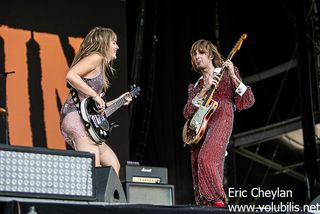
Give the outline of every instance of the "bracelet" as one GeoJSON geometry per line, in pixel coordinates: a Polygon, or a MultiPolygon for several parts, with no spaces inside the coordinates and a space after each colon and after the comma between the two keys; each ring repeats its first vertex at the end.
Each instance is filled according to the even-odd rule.
{"type": "Polygon", "coordinates": [[[95,99],[98,95],[99,96],[97,93],[96,95],[91,98],[95,99]]]}

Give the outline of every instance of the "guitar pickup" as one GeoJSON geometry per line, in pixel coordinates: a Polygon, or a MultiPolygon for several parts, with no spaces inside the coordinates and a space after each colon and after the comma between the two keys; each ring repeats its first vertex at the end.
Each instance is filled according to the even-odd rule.
{"type": "Polygon", "coordinates": [[[99,127],[98,122],[96,116],[92,116],[91,118],[93,123],[96,128],[98,128],[99,127]]]}

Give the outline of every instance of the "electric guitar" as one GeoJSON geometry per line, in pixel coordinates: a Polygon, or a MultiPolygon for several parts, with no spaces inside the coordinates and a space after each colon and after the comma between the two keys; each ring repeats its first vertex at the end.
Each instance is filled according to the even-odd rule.
{"type": "MultiPolygon", "coordinates": [[[[99,112],[99,109],[96,103],[91,96],[81,101],[80,107],[81,115],[85,123],[85,126],[91,136],[96,143],[99,144],[105,143],[110,135],[112,128],[119,126],[115,123],[109,123],[108,117],[116,111],[126,103],[125,96],[116,101],[111,105],[106,108],[103,112],[99,112]]],[[[139,86],[133,85],[129,93],[132,98],[136,98],[139,94],[140,88],[139,86]]],[[[99,95],[103,97],[103,93],[99,95]]]]}
{"type": "MultiPolygon", "coordinates": [[[[183,128],[182,134],[182,138],[184,143],[189,145],[196,144],[200,141],[204,134],[206,130],[207,124],[210,118],[217,108],[218,106],[218,102],[214,100],[213,99],[213,95],[215,91],[216,88],[212,87],[208,90],[208,94],[204,100],[191,119],[187,120],[183,128]]],[[[244,40],[246,39],[247,35],[243,34],[227,57],[227,60],[231,60],[233,56],[240,48],[244,40]]],[[[224,70],[224,68],[222,68],[220,73],[219,76],[222,77],[224,70]]],[[[217,87],[219,83],[220,82],[218,82],[217,87]]]]}

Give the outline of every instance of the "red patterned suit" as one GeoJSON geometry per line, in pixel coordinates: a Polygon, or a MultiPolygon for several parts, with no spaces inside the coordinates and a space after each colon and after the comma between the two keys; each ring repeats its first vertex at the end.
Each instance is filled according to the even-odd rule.
{"type": "MultiPolygon", "coordinates": [[[[223,188],[223,171],[226,148],[232,131],[233,126],[234,112],[235,108],[239,111],[249,108],[254,104],[255,100],[254,96],[250,87],[248,86],[244,94],[241,96],[236,93],[236,87],[230,77],[225,72],[213,96],[214,100],[218,102],[218,107],[209,120],[207,126],[207,131],[200,142],[196,145],[192,145],[191,154],[191,158],[193,182],[196,204],[212,204],[213,202],[222,201],[227,204],[227,200],[225,192],[223,188]]],[[[184,108],[183,112],[185,119],[191,119],[197,108],[197,107],[193,105],[192,100],[203,87],[203,80],[201,77],[196,84],[190,84],[188,88],[188,100],[184,108]]],[[[240,79],[238,67],[235,67],[235,74],[240,79]]]]}

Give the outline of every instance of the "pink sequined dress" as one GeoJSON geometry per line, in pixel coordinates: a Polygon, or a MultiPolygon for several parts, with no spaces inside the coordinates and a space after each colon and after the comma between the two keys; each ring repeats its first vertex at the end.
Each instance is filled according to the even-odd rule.
{"type": "MultiPolygon", "coordinates": [[[[235,93],[236,87],[230,77],[224,74],[213,96],[218,103],[218,107],[209,120],[207,126],[207,131],[199,143],[191,147],[191,158],[193,182],[196,204],[212,204],[217,201],[222,201],[227,205],[227,198],[223,186],[223,171],[226,148],[230,138],[233,126],[234,112],[235,108],[239,111],[249,108],[254,104],[255,99],[250,87],[248,85],[246,92],[241,96],[235,93]]],[[[202,88],[204,80],[200,79],[197,84],[190,84],[188,88],[188,100],[183,110],[183,114],[186,119],[191,119],[197,108],[192,104],[192,100],[202,88]]],[[[238,68],[235,67],[235,73],[240,80],[238,68]]]]}
{"type": "MultiPolygon", "coordinates": [[[[79,114],[70,94],[70,92],[60,112],[60,126],[61,132],[66,142],[73,148],[74,148],[74,143],[75,139],[82,137],[88,137],[89,135],[79,114]]],[[[100,94],[103,88],[103,85],[102,68],[100,72],[101,73],[92,79],[82,78],[93,90],[99,94],[100,94]]],[[[78,91],[78,96],[80,100],[81,101],[87,97],[89,96],[85,94],[80,91],[78,91]]]]}

